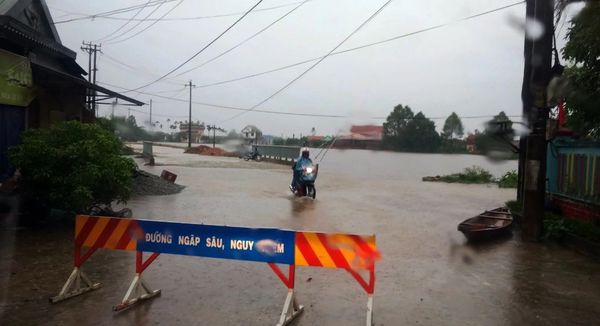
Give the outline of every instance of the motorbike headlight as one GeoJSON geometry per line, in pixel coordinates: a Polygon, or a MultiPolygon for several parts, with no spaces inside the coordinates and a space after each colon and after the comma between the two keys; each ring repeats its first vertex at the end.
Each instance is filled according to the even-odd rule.
{"type": "Polygon", "coordinates": [[[313,172],[313,168],[309,167],[307,167],[306,170],[307,173],[312,173],[313,172]]]}

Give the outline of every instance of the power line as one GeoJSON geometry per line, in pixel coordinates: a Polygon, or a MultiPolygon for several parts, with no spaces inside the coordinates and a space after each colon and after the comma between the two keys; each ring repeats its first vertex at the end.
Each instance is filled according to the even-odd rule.
{"type": "MultiPolygon", "coordinates": [[[[328,114],[304,113],[288,112],[269,110],[256,109],[252,112],[291,116],[325,118],[357,118],[353,116],[328,114]]],[[[250,109],[239,107],[222,105],[211,103],[192,101],[193,104],[195,104],[217,109],[233,110],[238,111],[247,111],[250,109]]],[[[165,96],[143,91],[135,91],[138,93],[155,97],[184,103],[188,103],[188,100],[170,96],[165,96]]],[[[458,116],[462,119],[476,119],[493,118],[495,115],[476,115],[472,116],[458,116]]],[[[120,89],[126,89],[124,87],[104,82],[97,82],[100,84],[120,89]]],[[[382,120],[386,120],[388,117],[365,117],[365,119],[382,120]]],[[[435,117],[426,117],[427,119],[438,120],[446,119],[448,117],[439,116],[435,117]]],[[[507,115],[507,117],[514,118],[520,118],[522,115],[507,115]]],[[[182,118],[186,116],[178,116],[182,118]]],[[[173,115],[168,117],[174,117],[173,115]]],[[[159,116],[161,115],[153,114],[159,116]]]]}
{"type": "MultiPolygon", "coordinates": [[[[139,21],[131,27],[121,33],[120,34],[107,39],[106,41],[107,43],[119,38],[125,35],[137,27],[150,17],[158,10],[164,5],[164,2],[157,6],[147,15],[141,20],[139,21]]],[[[140,12],[144,10],[146,8],[142,8],[141,10],[140,8],[140,12]]]]}
{"type": "MultiPolygon", "coordinates": [[[[146,3],[146,5],[142,7],[130,18],[123,24],[115,30],[112,32],[96,40],[96,41],[100,41],[109,37],[110,37],[115,34],[121,30],[127,25],[141,13],[148,5],[152,0],[148,0],[146,3]]],[[[158,7],[159,7],[163,4],[161,3],[158,7]]]]}
{"type": "MultiPolygon", "coordinates": [[[[142,68],[138,68],[123,62],[116,58],[109,55],[103,51],[101,58],[107,59],[106,63],[112,64],[114,66],[116,65],[124,67],[134,72],[139,73],[144,73],[154,77],[158,77],[159,75],[153,73],[143,69],[142,68]]],[[[170,79],[165,79],[160,82],[176,85],[179,85],[185,82],[172,78],[168,78],[170,79]]]]}
{"type": "Polygon", "coordinates": [[[265,103],[273,98],[282,92],[313,69],[332,53],[345,43],[349,39],[359,31],[367,24],[373,19],[389,5],[393,0],[388,0],[377,10],[372,14],[355,29],[324,56],[289,82],[272,94],[266,98],[259,102],[253,106],[248,110],[233,116],[219,123],[223,123],[234,119],[242,115],[252,111],[261,105],[265,103]]]}
{"type": "Polygon", "coordinates": [[[239,47],[264,32],[271,27],[295,11],[300,7],[311,0],[304,0],[299,4],[286,13],[257,32],[251,36],[227,50],[212,58],[202,63],[175,76],[178,77],[192,71],[202,67],[211,62],[212,62],[239,47]]]}
{"type": "MultiPolygon", "coordinates": [[[[184,17],[162,18],[150,18],[145,21],[188,21],[218,18],[237,16],[244,14],[244,12],[234,12],[232,13],[221,14],[202,16],[184,17]]],[[[129,20],[129,18],[124,17],[120,17],[93,15],[81,13],[74,13],[70,12],[57,8],[51,8],[72,15],[79,15],[85,17],[80,17],[68,20],[69,21],[61,21],[56,23],[63,23],[72,21],[76,20],[91,19],[99,18],[111,20],[129,20]]],[[[273,10],[277,9],[297,5],[303,1],[297,1],[291,3],[262,8],[254,10],[253,13],[273,10]]],[[[132,21],[139,21],[143,19],[132,19],[132,21]]],[[[165,2],[175,1],[177,0],[169,0],[165,2]]],[[[314,0],[307,0],[312,1],[314,0]]]]}
{"type": "MultiPolygon", "coordinates": [[[[523,4],[525,3],[521,1],[469,16],[443,24],[437,25],[411,32],[403,34],[379,41],[370,43],[355,47],[331,53],[330,56],[332,56],[357,50],[394,41],[400,39],[437,29],[461,22],[473,19],[485,15],[493,13],[523,4]]],[[[257,73],[231,79],[221,81],[198,85],[198,88],[202,88],[220,85],[247,79],[288,69],[321,59],[324,56],[320,56],[291,64],[257,73]]]]}
{"type": "Polygon", "coordinates": [[[144,88],[153,84],[167,77],[171,74],[179,69],[192,60],[206,49],[220,38],[238,23],[244,18],[255,8],[264,0],[260,0],[255,4],[239,18],[231,25],[215,38],[205,46],[189,58],[159,78],[154,81],[147,84],[139,87],[130,91],[140,90],[138,89],[144,88]]]}
{"type": "MultiPolygon", "coordinates": [[[[66,23],[81,20],[100,18],[106,18],[110,16],[127,12],[150,6],[154,6],[162,4],[168,2],[177,1],[175,0],[155,0],[148,3],[140,4],[132,6],[103,12],[95,14],[86,14],[82,17],[78,17],[60,21],[53,22],[55,25],[58,24],[66,23]]],[[[64,12],[64,10],[58,9],[64,12]]],[[[122,19],[127,19],[126,17],[122,19]]]]}
{"type": "MultiPolygon", "coordinates": [[[[156,24],[159,21],[154,21],[154,22],[144,28],[138,32],[124,39],[118,40],[113,42],[109,42],[109,44],[111,44],[120,43],[128,40],[144,32],[156,24]]],[[[169,10],[163,14],[160,18],[163,18],[169,14],[181,4],[184,0],[181,0],[174,6],[169,10]]]]}

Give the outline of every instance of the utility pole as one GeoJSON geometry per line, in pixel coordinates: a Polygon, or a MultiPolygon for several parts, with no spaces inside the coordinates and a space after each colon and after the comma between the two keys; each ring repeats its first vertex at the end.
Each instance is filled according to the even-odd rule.
{"type": "MultiPolygon", "coordinates": [[[[150,99],[149,104],[149,115],[150,125],[151,127],[155,124],[153,124],[152,115],[152,99],[150,99]]],[[[152,127],[151,129],[153,129],[152,127]]]]}
{"type": "Polygon", "coordinates": [[[521,195],[523,199],[522,239],[526,241],[538,241],[541,235],[543,225],[546,176],[546,125],[549,109],[547,94],[547,87],[552,77],[552,55],[553,23],[554,9],[552,0],[526,0],[526,26],[536,21],[542,25],[543,33],[539,38],[535,38],[526,31],[524,48],[525,60],[523,83],[522,88],[523,114],[527,119],[531,132],[524,142],[525,148],[521,147],[521,151],[526,150],[520,158],[526,160],[520,163],[523,172],[521,190],[521,195]]]}
{"type": "Polygon", "coordinates": [[[197,86],[192,84],[192,80],[190,80],[188,84],[184,85],[190,88],[189,93],[189,110],[188,129],[188,148],[191,148],[192,122],[192,88],[197,86]]]}
{"type": "MultiPolygon", "coordinates": [[[[88,53],[88,82],[89,82],[95,85],[96,84],[97,66],[97,52],[101,51],[101,45],[95,44],[91,42],[82,42],[81,50],[88,53]]],[[[88,90],[87,95],[88,110],[94,110],[96,116],[98,116],[97,112],[96,97],[96,91],[89,92],[88,90]]]]}
{"type": "Polygon", "coordinates": [[[212,126],[208,124],[206,128],[208,129],[210,135],[210,131],[212,130],[213,134],[213,148],[217,147],[216,146],[216,130],[218,130],[222,132],[225,132],[225,129],[218,127],[214,124],[212,126]]]}

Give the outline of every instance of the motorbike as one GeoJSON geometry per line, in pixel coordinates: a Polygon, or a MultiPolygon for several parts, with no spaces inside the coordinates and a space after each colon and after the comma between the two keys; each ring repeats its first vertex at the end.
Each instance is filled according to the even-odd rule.
{"type": "Polygon", "coordinates": [[[128,218],[132,217],[132,210],[128,208],[124,208],[115,212],[110,205],[99,204],[95,204],[89,208],[89,215],[96,216],[102,216],[115,217],[128,218]]]}
{"type": "Polygon", "coordinates": [[[262,160],[262,156],[256,151],[251,151],[253,152],[247,152],[249,153],[245,154],[243,158],[245,161],[254,160],[258,162],[259,162],[262,160]]]}
{"type": "Polygon", "coordinates": [[[316,190],[315,183],[318,173],[318,164],[314,165],[310,165],[302,167],[302,172],[292,190],[296,197],[309,197],[315,200],[316,196],[316,190]]]}

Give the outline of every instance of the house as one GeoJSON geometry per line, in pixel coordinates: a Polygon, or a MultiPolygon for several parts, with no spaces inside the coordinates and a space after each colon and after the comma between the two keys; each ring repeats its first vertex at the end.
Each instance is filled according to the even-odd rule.
{"type": "Polygon", "coordinates": [[[248,125],[242,129],[241,132],[245,141],[249,143],[255,143],[259,141],[262,136],[262,132],[256,126],[252,125],[248,125]]]}
{"type": "Polygon", "coordinates": [[[474,153],[476,150],[475,140],[476,136],[473,134],[468,134],[468,135],[466,138],[466,150],[470,153],[474,153]]]}
{"type": "MultiPolygon", "coordinates": [[[[196,122],[197,123],[191,122],[192,143],[200,143],[201,139],[206,128],[204,123],[196,122]]],[[[190,126],[187,121],[179,125],[181,138],[181,142],[188,142],[188,137],[190,126]]]]}
{"type": "Polygon", "coordinates": [[[57,122],[68,120],[75,120],[83,122],[94,122],[96,104],[109,99],[117,99],[139,106],[144,103],[91,83],[84,78],[86,71],[76,63],[76,52],[62,45],[47,6],[44,0],[0,0],[0,183],[13,173],[14,168],[10,166],[7,155],[8,148],[19,143],[21,133],[28,128],[46,128],[57,122]],[[98,101],[92,103],[87,100],[91,94],[97,95],[98,101]]]}
{"type": "Polygon", "coordinates": [[[368,149],[380,149],[383,137],[383,125],[353,125],[348,133],[343,133],[338,136],[334,144],[334,148],[345,148],[368,149]]]}

